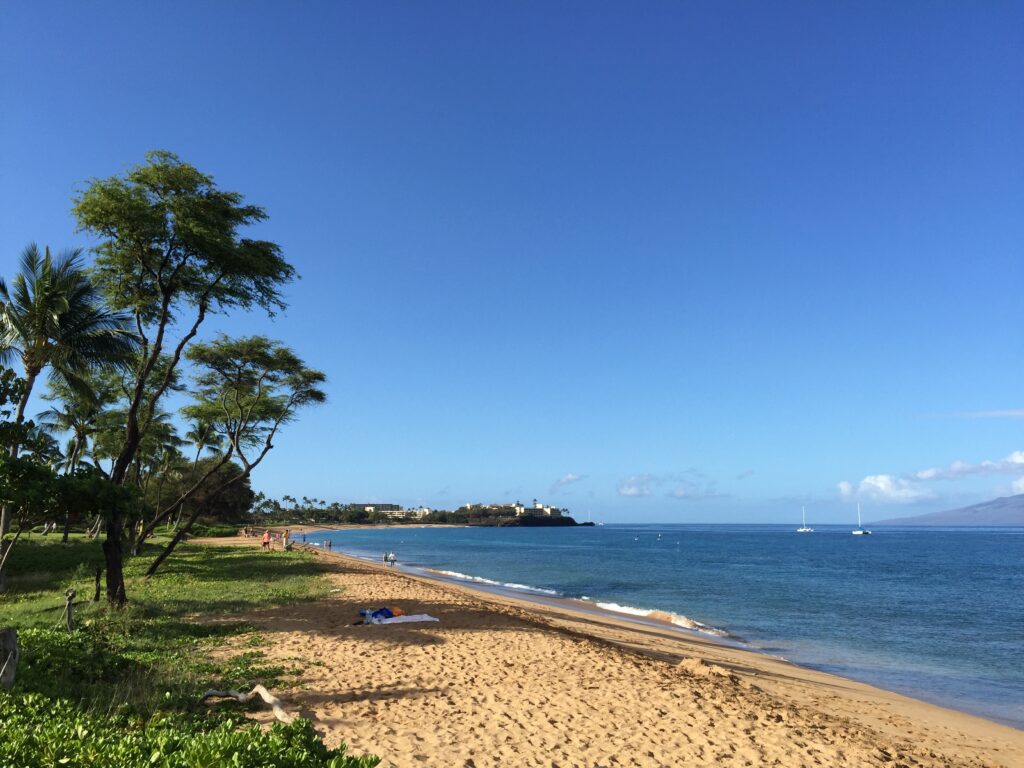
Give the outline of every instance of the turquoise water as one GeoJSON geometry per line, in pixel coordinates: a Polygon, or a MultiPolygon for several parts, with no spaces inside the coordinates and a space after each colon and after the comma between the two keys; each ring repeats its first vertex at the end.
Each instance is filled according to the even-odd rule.
{"type": "Polygon", "coordinates": [[[655,609],[676,614],[678,622],[759,651],[1024,728],[1024,529],[879,529],[870,537],[851,536],[848,528],[817,528],[813,534],[797,534],[792,526],[748,526],[610,525],[567,529],[396,528],[336,531],[315,536],[332,541],[334,549],[379,559],[384,550],[395,550],[401,565],[452,572],[494,588],[586,599],[627,613],[655,609]]]}

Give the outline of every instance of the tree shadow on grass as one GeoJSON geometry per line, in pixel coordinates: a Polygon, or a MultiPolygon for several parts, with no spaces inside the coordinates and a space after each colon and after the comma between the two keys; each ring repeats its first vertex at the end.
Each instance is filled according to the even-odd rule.
{"type": "Polygon", "coordinates": [[[45,539],[37,537],[31,540],[20,540],[11,551],[8,562],[5,566],[9,581],[9,596],[16,599],[27,594],[49,591],[61,588],[77,574],[85,575],[92,572],[95,567],[103,564],[103,556],[98,542],[72,538],[67,544],[60,544],[59,537],[45,539]]]}
{"type": "Polygon", "coordinates": [[[197,548],[191,548],[187,557],[171,557],[154,578],[158,579],[162,576],[185,575],[198,580],[235,580],[246,574],[257,576],[263,581],[275,578],[298,576],[310,576],[330,572],[328,565],[305,553],[267,553],[244,550],[221,550],[216,557],[203,556],[197,548]]]}

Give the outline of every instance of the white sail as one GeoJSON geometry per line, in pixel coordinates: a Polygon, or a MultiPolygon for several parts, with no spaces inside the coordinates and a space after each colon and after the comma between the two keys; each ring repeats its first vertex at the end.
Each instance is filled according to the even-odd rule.
{"type": "Polygon", "coordinates": [[[857,505],[857,529],[853,530],[852,533],[854,535],[870,535],[871,531],[863,528],[861,518],[861,513],[860,502],[857,505]]]}
{"type": "Polygon", "coordinates": [[[813,529],[808,527],[806,521],[806,510],[805,506],[802,506],[802,526],[796,531],[803,533],[813,532],[813,529]]]}

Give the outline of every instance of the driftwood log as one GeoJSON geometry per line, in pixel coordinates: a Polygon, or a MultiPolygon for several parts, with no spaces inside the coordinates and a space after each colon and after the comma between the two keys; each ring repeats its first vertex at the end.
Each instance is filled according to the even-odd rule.
{"type": "Polygon", "coordinates": [[[9,689],[13,686],[19,655],[16,629],[0,629],[0,688],[9,689]]]}
{"type": "Polygon", "coordinates": [[[245,704],[258,696],[268,705],[272,708],[275,716],[280,722],[291,723],[296,717],[284,710],[282,701],[270,693],[263,685],[256,684],[249,693],[242,693],[232,690],[225,691],[209,690],[200,698],[200,704],[211,698],[232,698],[245,704]]]}

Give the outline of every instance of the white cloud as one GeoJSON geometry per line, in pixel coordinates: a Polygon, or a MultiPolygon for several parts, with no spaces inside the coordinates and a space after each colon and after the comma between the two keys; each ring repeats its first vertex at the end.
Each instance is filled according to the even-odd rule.
{"type": "Polygon", "coordinates": [[[894,503],[909,503],[936,498],[936,493],[925,485],[934,481],[952,481],[974,476],[1009,475],[1019,477],[1012,485],[1016,492],[1024,492],[1024,451],[1016,451],[999,460],[986,460],[976,463],[954,461],[946,467],[934,467],[903,475],[881,474],[867,476],[855,486],[846,480],[836,484],[841,497],[849,499],[855,498],[894,503]]]}
{"type": "Polygon", "coordinates": [[[994,475],[1000,474],[1019,475],[1024,475],[1024,451],[1016,451],[999,460],[985,460],[975,464],[962,461],[954,461],[946,468],[930,468],[913,473],[910,477],[920,481],[943,480],[954,480],[969,476],[994,475]]]}
{"type": "Polygon", "coordinates": [[[643,473],[636,475],[630,476],[620,483],[618,490],[619,495],[629,497],[634,497],[649,496],[651,492],[651,485],[660,481],[656,478],[648,473],[643,473]]]}
{"type": "Polygon", "coordinates": [[[885,474],[866,476],[860,483],[857,490],[857,496],[873,501],[893,503],[909,503],[934,498],[933,492],[908,479],[885,474]]]}
{"type": "Polygon", "coordinates": [[[572,473],[567,473],[552,484],[550,491],[553,494],[568,486],[586,479],[587,475],[583,475],[572,473]]]}
{"type": "Polygon", "coordinates": [[[668,494],[672,498],[684,500],[700,500],[716,498],[722,495],[716,492],[714,483],[708,483],[703,486],[689,483],[682,483],[675,486],[668,494]]]}
{"type": "Polygon", "coordinates": [[[650,473],[642,473],[631,476],[620,482],[618,490],[619,495],[627,497],[643,497],[652,495],[655,489],[671,484],[672,488],[665,494],[671,498],[690,500],[716,498],[723,495],[717,492],[716,483],[699,470],[691,468],[682,472],[657,475],[650,473]]]}
{"type": "Polygon", "coordinates": [[[968,418],[1024,418],[1024,409],[1004,409],[1000,410],[993,410],[970,412],[959,414],[961,417],[968,418]]]}

